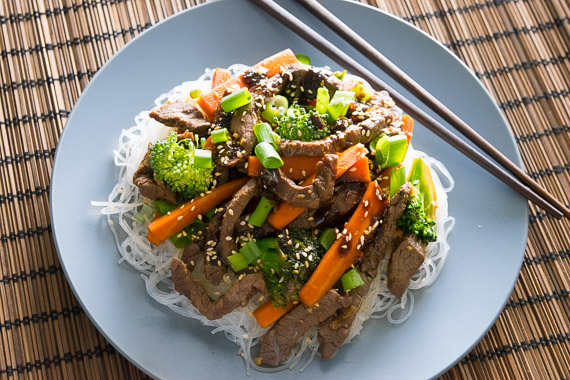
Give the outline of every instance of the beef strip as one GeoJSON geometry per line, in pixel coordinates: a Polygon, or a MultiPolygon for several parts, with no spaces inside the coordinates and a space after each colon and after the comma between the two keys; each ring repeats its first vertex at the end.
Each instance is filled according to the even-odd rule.
{"type": "Polygon", "coordinates": [[[197,261],[199,255],[201,251],[199,244],[195,243],[193,243],[183,248],[181,259],[189,268],[193,269],[197,261]]]}
{"type": "Polygon", "coordinates": [[[398,191],[391,200],[388,208],[383,219],[383,223],[377,231],[373,241],[365,246],[363,260],[361,267],[363,271],[373,276],[375,275],[378,264],[388,253],[392,251],[394,244],[400,239],[396,232],[397,228],[396,223],[398,219],[402,216],[409,198],[411,190],[411,183],[405,183],[398,191]]]}
{"type": "Polygon", "coordinates": [[[218,319],[239,307],[246,306],[251,298],[257,294],[263,295],[267,294],[267,290],[265,282],[261,273],[248,274],[242,278],[235,281],[226,292],[221,297],[214,301],[209,297],[204,288],[194,277],[183,262],[177,258],[173,258],[170,265],[170,269],[172,274],[174,289],[188,298],[197,309],[207,318],[211,320],[218,319]]]}
{"type": "Polygon", "coordinates": [[[149,148],[139,167],[133,176],[133,184],[138,187],[141,195],[152,200],[159,200],[157,199],[165,200],[171,203],[176,204],[178,200],[178,196],[176,192],[170,188],[170,186],[162,182],[157,182],[154,178],[154,173],[149,162],[151,152],[149,148]]]}
{"type": "Polygon", "coordinates": [[[387,286],[389,291],[400,299],[409,285],[411,277],[415,274],[425,259],[427,244],[419,240],[416,234],[411,233],[405,235],[396,249],[392,252],[388,266],[387,273],[387,286]]]}
{"type": "Polygon", "coordinates": [[[317,163],[316,170],[316,177],[311,185],[304,186],[300,186],[291,180],[279,169],[267,170],[263,170],[260,176],[261,183],[265,189],[269,189],[283,200],[296,207],[313,208],[317,208],[321,202],[326,202],[333,194],[336,175],[337,156],[327,154],[317,163]]]}
{"type": "Polygon", "coordinates": [[[236,244],[233,235],[234,229],[240,217],[250,200],[259,194],[259,188],[257,180],[258,179],[252,178],[239,190],[228,204],[226,208],[220,230],[219,244],[221,254],[224,259],[231,255],[236,248],[236,244]]]}
{"type": "Polygon", "coordinates": [[[326,70],[322,68],[311,66],[307,70],[303,78],[302,85],[305,99],[315,99],[316,97],[318,88],[325,86],[327,88],[331,99],[336,91],[342,88],[342,81],[335,76],[330,70],[326,70]]]}
{"type": "Polygon", "coordinates": [[[318,209],[307,209],[290,223],[290,227],[310,229],[318,227],[331,225],[335,223],[357,206],[366,188],[366,183],[345,183],[335,186],[334,193],[328,201],[320,204],[318,209]]]}
{"type": "Polygon", "coordinates": [[[342,309],[336,314],[330,317],[318,326],[318,339],[321,350],[321,357],[324,359],[330,359],[344,342],[348,336],[353,323],[365,296],[367,295],[370,288],[371,280],[363,276],[365,284],[357,288],[348,291],[347,294],[350,298],[351,302],[349,306],[342,309]]]}
{"type": "Polygon", "coordinates": [[[211,126],[210,122],[206,121],[199,109],[192,103],[181,100],[170,103],[166,103],[157,109],[154,110],[148,115],[152,118],[170,127],[174,127],[189,131],[199,135],[205,135],[211,126]]]}
{"type": "Polygon", "coordinates": [[[350,298],[341,296],[334,290],[329,290],[314,308],[308,308],[302,304],[297,305],[278,321],[268,332],[263,338],[260,353],[262,363],[275,366],[287,359],[296,343],[310,328],[317,325],[325,320],[340,308],[347,307],[350,303],[350,298]]]}
{"type": "Polygon", "coordinates": [[[205,279],[212,284],[218,285],[227,271],[227,267],[223,261],[218,259],[220,250],[219,244],[213,244],[219,241],[219,233],[223,218],[223,212],[216,211],[210,222],[209,222],[204,234],[204,238],[202,241],[202,251],[206,252],[206,259],[204,260],[203,271],[205,279]]]}

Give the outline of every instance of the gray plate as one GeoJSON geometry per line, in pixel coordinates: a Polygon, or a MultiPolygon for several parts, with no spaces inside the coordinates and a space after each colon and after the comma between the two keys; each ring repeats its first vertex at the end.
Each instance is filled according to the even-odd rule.
{"type": "MultiPolygon", "coordinates": [[[[141,110],[152,108],[154,98],[182,81],[195,78],[207,67],[225,66],[237,62],[252,64],[286,47],[311,56],[316,65],[330,64],[330,60],[246,1],[231,0],[215,2],[183,12],[153,27],[131,42],[108,62],[94,78],[75,106],[58,145],[51,185],[52,226],[60,259],[73,290],[94,324],[119,351],[151,376],[166,379],[198,378],[233,379],[246,377],[244,363],[236,354],[236,347],[219,334],[211,335],[210,329],[173,313],[148,297],[139,275],[127,265],[117,265],[118,254],[105,221],[90,201],[105,199],[117,179],[112,155],[120,130],[131,126],[135,115],[141,110]]],[[[270,376],[277,379],[326,375],[330,378],[386,378],[423,379],[437,375],[459,360],[490,328],[511,292],[520,269],[527,233],[527,202],[522,198],[418,125],[415,130],[414,145],[445,162],[456,181],[456,188],[449,196],[449,209],[458,221],[449,239],[452,249],[440,278],[434,285],[417,293],[414,314],[405,324],[394,326],[385,321],[368,321],[362,334],[330,361],[317,360],[303,373],[287,371],[270,376]]],[[[468,69],[443,46],[409,24],[369,7],[342,1],[325,1],[326,5],[444,102],[515,162],[521,162],[512,136],[501,113],[489,95],[468,69]]],[[[335,44],[358,58],[358,54],[318,23],[311,22],[335,44]]],[[[311,19],[298,5],[283,1],[286,6],[309,23],[311,19]]],[[[251,379],[268,377],[254,372],[251,379]]]]}

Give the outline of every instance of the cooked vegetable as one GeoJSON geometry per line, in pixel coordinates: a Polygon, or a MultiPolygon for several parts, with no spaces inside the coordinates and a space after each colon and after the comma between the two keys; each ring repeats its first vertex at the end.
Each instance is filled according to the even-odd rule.
{"type": "Polygon", "coordinates": [[[231,73],[229,70],[222,68],[216,68],[212,76],[212,88],[214,88],[226,82],[227,81],[231,78],[231,73]]]}
{"type": "Polygon", "coordinates": [[[173,204],[165,200],[154,200],[153,204],[159,214],[162,215],[166,214],[166,213],[175,209],[178,207],[176,204],[173,204]]]}
{"type": "Polygon", "coordinates": [[[382,214],[389,203],[387,197],[383,197],[382,191],[375,180],[369,184],[358,206],[338,238],[329,249],[314,272],[299,293],[300,300],[307,306],[313,307],[355,261],[361,255],[363,246],[367,241],[372,232],[376,227],[377,218],[382,214]]]}
{"type": "Polygon", "coordinates": [[[238,90],[222,98],[221,103],[222,109],[227,113],[235,110],[241,107],[251,103],[252,97],[247,87],[243,87],[238,90]]]}
{"type": "MultiPolygon", "coordinates": [[[[283,163],[284,163],[281,169],[288,178],[295,180],[302,180],[315,173],[316,169],[316,164],[323,158],[316,156],[293,156],[291,157],[282,157],[283,163]]],[[[248,156],[248,176],[259,176],[264,167],[256,156],[248,156]]]]}
{"type": "Polygon", "coordinates": [[[402,115],[402,122],[403,120],[402,130],[405,134],[408,140],[408,146],[409,146],[413,133],[414,120],[409,116],[409,115],[406,114],[402,115]]]}
{"type": "Polygon", "coordinates": [[[266,77],[271,77],[280,72],[282,67],[293,64],[299,62],[297,58],[294,54],[291,49],[286,49],[274,55],[264,59],[264,60],[253,66],[255,68],[263,67],[267,69],[266,77]]]}
{"type": "Polygon", "coordinates": [[[417,235],[419,239],[425,242],[432,242],[437,240],[435,228],[435,223],[432,219],[428,217],[422,203],[421,195],[416,193],[410,197],[403,215],[396,223],[399,228],[406,233],[413,233],[417,235]]]}
{"type": "Polygon", "coordinates": [[[261,115],[264,119],[272,123],[272,124],[276,124],[277,119],[287,111],[288,107],[288,102],[287,98],[281,95],[275,95],[266,105],[261,115]]]}
{"type": "Polygon", "coordinates": [[[324,248],[328,250],[335,240],[336,238],[336,233],[334,229],[330,228],[326,228],[321,234],[318,239],[318,241],[321,245],[324,248]]]}
{"type": "Polygon", "coordinates": [[[267,123],[259,122],[254,127],[254,132],[258,142],[265,142],[271,144],[277,150],[277,144],[274,137],[271,127],[267,123]]]}
{"type": "Polygon", "coordinates": [[[262,142],[257,144],[255,148],[255,153],[264,168],[271,169],[276,169],[283,166],[283,161],[272,144],[266,142],[262,142]]]}
{"type": "Polygon", "coordinates": [[[352,182],[362,182],[367,183],[371,181],[369,165],[369,159],[365,156],[359,159],[356,163],[345,172],[340,179],[343,181],[352,182]]]}
{"type": "Polygon", "coordinates": [[[221,143],[225,142],[229,140],[229,133],[227,129],[225,128],[219,128],[221,129],[213,130],[211,133],[211,141],[215,144],[221,143]]]}
{"type": "Polygon", "coordinates": [[[296,54],[296,59],[297,57],[298,61],[304,64],[309,65],[311,64],[311,60],[310,60],[309,56],[302,54],[296,54]]]}
{"type": "Polygon", "coordinates": [[[394,168],[390,173],[390,198],[392,198],[400,188],[406,181],[405,176],[405,167],[400,167],[398,168],[394,168]]]}
{"type": "Polygon", "coordinates": [[[341,282],[344,290],[347,291],[358,287],[364,285],[364,282],[360,273],[356,268],[354,268],[344,274],[341,278],[341,282]]]}
{"type": "MultiPolygon", "coordinates": [[[[197,168],[205,169],[212,168],[212,151],[207,149],[195,149],[194,162],[194,166],[197,168]]],[[[205,140],[204,138],[204,144],[202,145],[205,145],[206,138],[205,140]]]]}
{"type": "MultiPolygon", "coordinates": [[[[281,229],[285,227],[304,211],[305,209],[301,207],[292,206],[285,202],[281,202],[273,213],[267,219],[272,226],[277,229],[281,229]]],[[[361,158],[365,156],[368,152],[364,145],[360,144],[356,144],[338,155],[337,166],[337,172],[336,176],[337,180],[341,176],[361,158]]],[[[314,174],[302,182],[302,186],[306,186],[312,183],[316,176],[314,174]]]]}
{"type": "Polygon", "coordinates": [[[338,119],[340,116],[344,116],[348,110],[348,109],[354,98],[355,93],[351,91],[339,91],[341,90],[335,92],[327,107],[327,111],[330,117],[333,121],[338,119]]]}
{"type": "Polygon", "coordinates": [[[175,191],[179,192],[184,199],[190,199],[203,192],[208,190],[212,182],[213,177],[211,168],[199,168],[195,163],[195,144],[189,139],[185,139],[178,141],[176,133],[172,132],[165,140],[159,141],[150,147],[150,156],[149,163],[154,172],[155,179],[166,183],[175,191]]]}
{"type": "Polygon", "coordinates": [[[164,215],[150,223],[148,227],[147,239],[156,246],[165,240],[179,232],[194,221],[198,215],[203,214],[221,202],[229,198],[243,186],[248,181],[248,177],[244,177],[224,184],[211,190],[211,192],[201,195],[185,203],[168,214],[164,215]]]}
{"type": "Polygon", "coordinates": [[[279,307],[274,305],[273,300],[269,300],[262,304],[252,313],[262,328],[266,328],[272,324],[288,312],[294,305],[293,301],[291,301],[284,307],[279,307]]]}
{"type": "Polygon", "coordinates": [[[199,232],[204,230],[205,227],[203,222],[199,219],[195,219],[191,224],[178,233],[168,239],[173,243],[176,248],[183,248],[192,243],[195,239],[199,237],[199,232]]]}
{"type": "Polygon", "coordinates": [[[202,91],[199,89],[195,89],[190,91],[190,97],[193,99],[198,99],[202,95],[202,91]]]}
{"type": "Polygon", "coordinates": [[[249,218],[248,222],[254,226],[261,227],[267,218],[273,207],[275,202],[267,198],[262,196],[256,208],[249,218]]]}
{"type": "Polygon", "coordinates": [[[246,268],[251,264],[255,262],[262,254],[262,252],[255,242],[251,241],[243,245],[238,252],[232,255],[228,256],[228,260],[233,270],[237,272],[246,268]]]}
{"type": "Polygon", "coordinates": [[[375,151],[375,158],[378,165],[382,168],[390,167],[399,165],[403,160],[407,151],[408,143],[407,137],[404,135],[395,135],[391,136],[383,136],[376,142],[375,151]]]}
{"type": "Polygon", "coordinates": [[[148,203],[144,203],[142,206],[141,210],[136,214],[135,214],[133,218],[139,222],[144,223],[147,221],[152,219],[155,213],[155,208],[154,208],[150,205],[148,203]]]}
{"type": "Polygon", "coordinates": [[[326,126],[320,129],[315,126],[310,118],[319,117],[317,112],[313,111],[307,111],[296,103],[287,110],[286,114],[282,115],[278,120],[278,126],[275,131],[281,138],[290,140],[311,141],[318,140],[330,135],[330,131],[326,126]]]}
{"type": "Polygon", "coordinates": [[[197,103],[205,113],[207,118],[210,119],[212,118],[224,95],[227,90],[231,88],[241,88],[245,86],[245,82],[243,80],[243,75],[239,75],[230,79],[214,88],[210,91],[203,94],[197,101],[197,103]]]}
{"type": "Polygon", "coordinates": [[[425,210],[428,217],[432,219],[435,217],[436,203],[436,194],[434,185],[429,166],[420,158],[416,158],[413,162],[408,177],[408,182],[411,182],[419,191],[422,198],[423,210],[425,210]]]}
{"type": "Polygon", "coordinates": [[[328,104],[329,106],[330,100],[330,95],[328,89],[325,87],[319,87],[317,91],[315,109],[319,114],[323,115],[327,114],[328,104]]]}
{"type": "Polygon", "coordinates": [[[351,91],[355,92],[355,98],[361,101],[361,102],[365,102],[372,98],[372,94],[373,96],[373,91],[366,86],[361,82],[358,82],[351,91]]]}

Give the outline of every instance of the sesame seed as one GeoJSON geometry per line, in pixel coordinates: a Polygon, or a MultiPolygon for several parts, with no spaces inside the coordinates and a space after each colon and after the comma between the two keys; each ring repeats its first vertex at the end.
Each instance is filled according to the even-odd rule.
{"type": "Polygon", "coordinates": [[[359,243],[356,248],[358,249],[356,250],[360,250],[361,249],[361,245],[359,243]]]}
{"type": "Polygon", "coordinates": [[[367,210],[364,215],[364,217],[367,217],[369,212],[367,210]]]}
{"type": "Polygon", "coordinates": [[[349,247],[347,245],[343,245],[341,246],[343,249],[347,249],[349,247]]]}
{"type": "Polygon", "coordinates": [[[306,197],[305,196],[304,194],[298,194],[297,197],[298,198],[302,199],[306,197]]]}
{"type": "Polygon", "coordinates": [[[364,207],[368,207],[369,203],[368,199],[367,201],[366,199],[364,202],[364,207]]]}
{"type": "Polygon", "coordinates": [[[349,169],[350,172],[354,172],[358,169],[355,167],[353,167],[349,169]]]}
{"type": "Polygon", "coordinates": [[[300,138],[302,135],[302,134],[301,130],[298,130],[297,133],[300,138]]]}
{"type": "Polygon", "coordinates": [[[307,219],[310,221],[314,220],[314,216],[313,218],[312,216],[307,219]]]}
{"type": "Polygon", "coordinates": [[[228,213],[232,216],[234,215],[234,213],[232,209],[228,209],[228,213]]]}
{"type": "Polygon", "coordinates": [[[194,211],[196,207],[194,204],[191,208],[191,211],[194,211]]]}
{"type": "Polygon", "coordinates": [[[200,220],[204,219],[203,218],[201,214],[200,214],[196,217],[200,220]]]}
{"type": "Polygon", "coordinates": [[[232,237],[230,236],[226,236],[225,240],[227,241],[231,241],[232,239],[232,237]]]}
{"type": "Polygon", "coordinates": [[[180,206],[181,211],[185,206],[185,205],[184,203],[182,206],[180,206]]]}
{"type": "Polygon", "coordinates": [[[301,173],[303,176],[306,176],[306,171],[304,170],[302,170],[301,173]]]}
{"type": "Polygon", "coordinates": [[[177,220],[182,220],[183,218],[183,216],[181,215],[177,217],[177,220]]]}

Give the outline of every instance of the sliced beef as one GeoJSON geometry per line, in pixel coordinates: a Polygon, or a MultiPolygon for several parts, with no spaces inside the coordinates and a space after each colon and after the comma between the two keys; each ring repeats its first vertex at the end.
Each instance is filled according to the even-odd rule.
{"type": "Polygon", "coordinates": [[[213,285],[218,285],[227,271],[227,267],[221,257],[220,253],[219,236],[224,213],[216,211],[210,222],[209,222],[204,234],[204,239],[202,239],[203,246],[203,250],[206,254],[206,255],[203,267],[204,278],[213,285]]]}
{"type": "Polygon", "coordinates": [[[283,200],[296,207],[313,208],[317,208],[321,202],[326,202],[333,194],[336,175],[337,160],[337,156],[327,154],[317,163],[316,170],[316,177],[311,185],[303,186],[298,185],[287,177],[280,169],[268,170],[263,170],[260,176],[261,183],[265,188],[269,189],[283,200]]]}
{"type": "Polygon", "coordinates": [[[201,250],[200,246],[196,243],[194,243],[184,247],[182,254],[181,259],[189,268],[193,268],[195,265],[198,259],[199,253],[200,255],[201,250]]]}
{"type": "Polygon", "coordinates": [[[340,296],[335,290],[329,290],[316,306],[312,308],[308,308],[302,304],[297,305],[277,322],[268,332],[263,338],[260,353],[262,363],[275,366],[287,359],[296,343],[310,328],[319,324],[335,313],[339,308],[346,307],[350,304],[350,298],[340,296]]]}
{"type": "Polygon", "coordinates": [[[189,131],[199,135],[205,135],[211,126],[210,122],[205,120],[200,110],[192,103],[181,100],[178,101],[164,104],[160,107],[149,114],[150,117],[170,127],[174,127],[189,131]]]}
{"type": "Polygon", "coordinates": [[[283,157],[300,156],[306,156],[319,157],[329,153],[334,153],[339,151],[337,144],[335,139],[330,136],[319,140],[311,141],[289,140],[282,140],[279,142],[278,149],[279,154],[283,157]]]}
{"type": "Polygon", "coordinates": [[[414,233],[405,235],[400,243],[391,255],[387,271],[387,286],[389,291],[400,299],[409,285],[411,277],[415,274],[425,259],[427,245],[421,241],[414,233]]]}
{"type": "Polygon", "coordinates": [[[378,264],[388,253],[392,251],[394,245],[400,238],[396,232],[397,230],[396,222],[402,216],[409,198],[411,190],[411,183],[405,183],[398,191],[391,200],[380,227],[378,229],[374,239],[371,243],[367,244],[364,250],[363,261],[361,265],[363,271],[371,275],[375,275],[378,264]]]}
{"type": "Polygon", "coordinates": [[[333,194],[329,200],[320,204],[318,209],[309,209],[305,211],[291,222],[289,226],[293,227],[309,229],[315,228],[321,226],[326,226],[334,224],[358,205],[366,188],[366,183],[343,183],[336,186],[333,194]]]}
{"type": "Polygon", "coordinates": [[[349,306],[342,309],[336,314],[330,317],[318,326],[318,339],[321,350],[321,358],[326,359],[331,358],[345,341],[349,334],[353,323],[365,296],[367,295],[370,288],[371,280],[364,277],[365,284],[348,292],[351,302],[349,306]]]}
{"type": "Polygon", "coordinates": [[[146,154],[134,175],[133,176],[133,184],[138,187],[141,195],[152,200],[159,200],[157,199],[165,200],[176,205],[178,198],[177,193],[170,188],[170,186],[162,182],[157,182],[154,178],[154,173],[149,163],[150,155],[150,148],[146,154]]]}
{"type": "Polygon", "coordinates": [[[240,217],[250,200],[259,194],[259,188],[257,180],[258,179],[252,178],[239,190],[228,204],[224,214],[220,230],[220,235],[219,239],[220,251],[224,259],[228,257],[236,247],[236,244],[233,235],[234,229],[240,217]]]}
{"type": "Polygon", "coordinates": [[[330,70],[326,70],[322,68],[311,66],[304,75],[302,85],[305,99],[315,99],[319,88],[324,86],[328,89],[330,97],[332,98],[337,90],[342,89],[342,81],[335,76],[330,70]]]}
{"type": "Polygon", "coordinates": [[[246,71],[243,75],[243,80],[248,87],[251,87],[256,85],[262,80],[267,78],[267,69],[261,67],[259,68],[251,68],[246,71]]]}
{"type": "Polygon", "coordinates": [[[221,297],[214,301],[209,297],[202,284],[199,283],[181,260],[173,258],[170,265],[170,269],[172,274],[174,289],[188,298],[197,309],[207,318],[211,320],[218,319],[239,307],[246,306],[250,298],[258,294],[264,296],[267,292],[266,284],[261,273],[249,274],[240,279],[236,280],[226,292],[221,297]]]}

